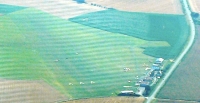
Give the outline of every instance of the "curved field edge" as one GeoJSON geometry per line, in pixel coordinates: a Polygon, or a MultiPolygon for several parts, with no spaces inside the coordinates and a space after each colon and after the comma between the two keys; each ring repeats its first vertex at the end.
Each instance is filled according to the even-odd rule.
{"type": "Polygon", "coordinates": [[[200,32],[200,27],[198,26],[196,26],[197,30],[197,35],[196,33],[195,41],[191,49],[184,59],[172,75],[169,80],[166,84],[163,89],[162,88],[159,94],[158,93],[158,98],[174,99],[185,100],[190,100],[199,102],[200,101],[199,97],[200,95],[198,91],[199,84],[198,80],[199,76],[199,63],[196,61],[199,61],[199,55],[198,57],[199,49],[199,43],[200,41],[199,36],[200,32]]]}
{"type": "MultiPolygon", "coordinates": [[[[190,35],[188,41],[186,41],[187,43],[185,47],[178,57],[177,57],[175,61],[172,65],[169,70],[164,77],[162,81],[160,81],[159,86],[158,84],[156,88],[153,92],[152,95],[148,98],[147,103],[150,103],[160,91],[160,89],[164,86],[162,85],[166,85],[166,83],[164,83],[170,79],[167,79],[171,77],[171,74],[175,73],[174,72],[175,69],[176,71],[177,65],[178,67],[181,61],[185,56],[191,48],[195,39],[195,34],[196,34],[195,30],[195,26],[193,20],[192,21],[191,11],[189,9],[188,4],[186,0],[183,0],[182,3],[185,11],[185,15],[187,18],[188,23],[189,21],[190,29],[190,35]]],[[[166,94],[165,92],[164,94],[166,94]]],[[[175,95],[174,97],[176,97],[175,95]]]]}
{"type": "MultiPolygon", "coordinates": [[[[86,98],[104,96],[115,96],[122,90],[124,85],[134,85],[136,75],[137,76],[142,76],[145,71],[144,64],[150,65],[149,60],[153,60],[156,58],[143,54],[144,49],[142,47],[148,46],[149,47],[160,45],[162,47],[168,47],[169,43],[165,41],[149,41],[140,39],[130,36],[104,31],[75,23],[49,15],[49,14],[30,8],[15,12],[0,17],[1,34],[0,47],[1,58],[0,65],[1,63],[0,77],[8,79],[33,80],[43,80],[70,98],[86,98]],[[127,67],[132,69],[128,72],[124,72],[123,69],[127,67]],[[81,86],[80,81],[85,84],[81,86]],[[127,82],[131,79],[131,83],[127,82]],[[91,81],[95,81],[92,85],[91,81]],[[71,83],[74,85],[69,85],[71,83]]],[[[136,87],[132,88],[136,90],[136,87]]]]}

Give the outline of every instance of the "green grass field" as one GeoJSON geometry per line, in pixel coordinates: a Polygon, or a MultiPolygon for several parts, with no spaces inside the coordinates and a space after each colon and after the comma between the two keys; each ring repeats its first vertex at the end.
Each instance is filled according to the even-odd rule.
{"type": "Polygon", "coordinates": [[[119,11],[111,9],[110,10],[102,11],[83,15],[73,18],[70,19],[71,21],[79,23],[88,26],[115,33],[119,33],[130,36],[136,37],[147,40],[152,41],[165,41],[169,43],[171,47],[165,47],[149,46],[143,48],[145,49],[144,53],[155,57],[172,58],[177,55],[180,51],[186,40],[188,36],[189,31],[187,22],[185,21],[185,17],[182,15],[173,15],[161,14],[135,13],[119,11]]]}
{"type": "MultiPolygon", "coordinates": [[[[169,28],[173,29],[175,33],[174,36],[169,33],[161,32],[160,33],[173,36],[178,41],[185,41],[188,30],[187,25],[180,26],[185,23],[184,16],[176,15],[169,15],[163,16],[155,14],[144,14],[120,12],[115,15],[123,15],[125,17],[136,16],[138,20],[129,25],[144,23],[149,26],[134,26],[130,28],[128,27],[127,32],[131,32],[131,35],[128,34],[124,35],[125,30],[123,20],[119,20],[116,24],[110,21],[105,21],[118,28],[119,23],[123,23],[121,27],[123,32],[114,32],[116,29],[110,28],[112,30],[106,30],[99,25],[99,28],[92,25],[84,25],[70,21],[59,18],[32,8],[27,8],[22,10],[10,12],[6,15],[0,16],[0,62],[0,77],[5,79],[30,80],[43,80],[53,87],[55,88],[68,97],[73,99],[78,98],[103,97],[108,96],[115,96],[122,90],[124,90],[123,86],[128,85],[134,85],[136,75],[137,76],[142,76],[145,71],[145,67],[141,66],[145,63],[150,66],[150,62],[156,58],[149,55],[157,55],[152,52],[146,53],[148,48],[152,48],[156,49],[163,48],[171,48],[169,53],[173,53],[172,47],[177,46],[183,46],[183,42],[175,42],[168,38],[164,39],[162,36],[156,37],[158,34],[156,30],[160,29],[160,27],[154,27],[156,31],[149,27],[156,24],[150,19],[156,20],[157,25],[164,25],[155,19],[147,17],[150,15],[154,15],[158,18],[164,17],[162,20],[166,18],[180,18],[173,21],[172,25],[168,24],[172,21],[165,21],[166,25],[165,28],[169,28]],[[132,70],[126,72],[122,69],[126,67],[130,68],[132,70]],[[91,84],[91,80],[96,83],[91,84]],[[133,82],[128,83],[129,79],[133,82]],[[173,28],[171,26],[173,25],[177,25],[173,28]],[[150,34],[155,35],[154,38],[150,34]],[[81,86],[80,82],[84,82],[81,86]],[[73,85],[69,85],[69,83],[73,83],[73,85]],[[183,38],[177,38],[181,36],[183,38]],[[134,30],[138,29],[138,31],[134,30]],[[147,39],[152,38],[154,39],[147,39]]],[[[115,14],[113,11],[105,11],[115,14]]],[[[134,87],[132,89],[134,90],[138,87],[134,87]]]]}

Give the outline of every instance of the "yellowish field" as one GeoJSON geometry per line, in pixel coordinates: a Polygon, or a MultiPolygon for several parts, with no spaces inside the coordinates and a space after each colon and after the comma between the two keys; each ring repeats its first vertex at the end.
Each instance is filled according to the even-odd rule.
{"type": "Polygon", "coordinates": [[[198,12],[200,13],[200,0],[188,0],[191,8],[193,10],[191,11],[198,12]]]}
{"type": "Polygon", "coordinates": [[[183,13],[181,7],[181,2],[180,4],[179,0],[113,0],[115,1],[111,0],[86,0],[87,3],[93,3],[101,5],[107,7],[111,7],[117,9],[126,11],[139,12],[148,12],[159,13],[176,14],[181,14],[183,13]]]}
{"type": "Polygon", "coordinates": [[[58,101],[65,99],[66,99],[66,97],[62,95],[56,90],[45,83],[41,81],[31,81],[13,80],[8,80],[0,79],[0,103],[14,103],[12,102],[19,103],[50,103],[58,101]]]}
{"type": "Polygon", "coordinates": [[[40,10],[44,12],[46,12],[55,16],[62,17],[60,18],[66,19],[70,18],[84,14],[92,12],[100,11],[105,9],[98,7],[93,6],[86,4],[79,4],[75,1],[71,0],[0,0],[0,4],[4,4],[20,6],[27,7],[32,7],[40,10]]]}
{"type": "Polygon", "coordinates": [[[109,97],[107,98],[96,98],[86,99],[76,100],[65,102],[66,103],[143,103],[145,99],[141,97],[137,98],[131,97],[109,97]]]}

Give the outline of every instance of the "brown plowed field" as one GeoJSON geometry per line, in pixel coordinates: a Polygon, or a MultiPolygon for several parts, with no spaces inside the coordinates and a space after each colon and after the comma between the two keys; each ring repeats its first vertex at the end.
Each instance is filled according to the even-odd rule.
{"type": "Polygon", "coordinates": [[[117,9],[126,11],[139,12],[148,12],[159,13],[176,14],[182,14],[181,2],[180,4],[179,0],[84,0],[88,3],[92,3],[101,5],[107,7],[111,7],[117,9]]]}
{"type": "Polygon", "coordinates": [[[198,12],[200,13],[200,0],[188,0],[191,8],[193,10],[191,11],[198,12]]]}
{"type": "Polygon", "coordinates": [[[107,98],[96,98],[86,99],[76,100],[65,102],[66,103],[143,103],[145,99],[141,97],[136,98],[132,97],[109,97],[107,98]]]}
{"type": "Polygon", "coordinates": [[[167,82],[164,87],[159,93],[157,97],[159,98],[168,99],[183,100],[200,101],[200,94],[199,90],[200,84],[200,65],[199,60],[200,62],[200,54],[199,56],[200,50],[200,26],[196,26],[196,29],[197,33],[195,39],[195,41],[191,49],[184,59],[179,65],[167,82]]]}
{"type": "Polygon", "coordinates": [[[57,101],[63,100],[67,99],[66,98],[53,88],[48,85],[45,83],[41,81],[30,81],[12,80],[8,80],[0,79],[0,103],[53,103],[57,101]]]}
{"type": "Polygon", "coordinates": [[[178,100],[173,100],[163,99],[159,99],[155,101],[157,102],[155,103],[197,103],[199,102],[192,101],[178,100]]]}

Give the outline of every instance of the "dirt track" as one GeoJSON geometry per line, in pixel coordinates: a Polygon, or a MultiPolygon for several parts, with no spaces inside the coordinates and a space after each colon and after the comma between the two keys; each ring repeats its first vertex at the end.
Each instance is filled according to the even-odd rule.
{"type": "Polygon", "coordinates": [[[41,81],[30,81],[12,80],[5,80],[1,79],[0,82],[0,103],[53,103],[56,101],[64,100],[68,98],[66,98],[57,91],[45,83],[41,81]]]}
{"type": "Polygon", "coordinates": [[[192,10],[192,11],[200,13],[200,0],[188,0],[191,8],[192,10]]]}
{"type": "Polygon", "coordinates": [[[159,13],[176,14],[182,14],[182,10],[181,5],[179,1],[180,0],[113,0],[115,1],[111,0],[86,0],[86,2],[91,3],[93,3],[108,7],[116,8],[117,9],[126,11],[141,12],[152,12],[159,13]]]}

